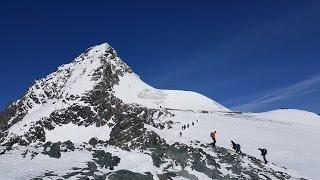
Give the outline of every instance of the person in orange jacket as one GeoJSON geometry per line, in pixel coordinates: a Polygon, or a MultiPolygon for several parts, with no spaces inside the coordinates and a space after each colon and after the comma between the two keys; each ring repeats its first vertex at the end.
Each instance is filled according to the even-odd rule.
{"type": "Polygon", "coordinates": [[[210,133],[210,137],[211,137],[213,141],[212,145],[214,146],[212,147],[215,147],[216,141],[216,136],[217,132],[215,131],[214,131],[210,133]]]}

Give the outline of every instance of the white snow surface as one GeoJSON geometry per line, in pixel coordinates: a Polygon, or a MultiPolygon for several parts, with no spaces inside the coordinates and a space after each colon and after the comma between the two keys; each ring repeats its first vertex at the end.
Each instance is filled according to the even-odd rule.
{"type": "MultiPolygon", "coordinates": [[[[203,143],[210,143],[211,139],[209,135],[212,130],[217,130],[217,145],[231,149],[229,141],[233,140],[241,145],[243,152],[259,158],[260,154],[258,148],[266,148],[268,152],[267,159],[272,163],[291,169],[305,177],[316,180],[320,178],[319,172],[320,166],[320,116],[309,112],[297,110],[278,110],[261,113],[246,113],[240,114],[234,113],[218,103],[198,93],[188,91],[164,90],[154,88],[145,83],[135,73],[127,73],[120,77],[120,83],[113,87],[114,95],[119,98],[125,103],[129,104],[134,103],[150,108],[166,108],[176,116],[158,120],[163,121],[173,120],[173,128],[160,130],[148,125],[145,126],[157,133],[169,143],[180,142],[188,144],[193,140],[197,140],[203,143]],[[189,124],[190,127],[183,131],[180,129],[183,124],[189,124]],[[183,135],[179,137],[180,130],[183,135]],[[204,110],[209,113],[200,112],[204,110]],[[194,122],[194,127],[190,124],[194,122]]],[[[60,67],[59,71],[48,76],[43,80],[49,84],[54,83],[63,88],[59,91],[63,98],[50,100],[45,103],[35,105],[21,121],[13,125],[8,132],[8,137],[25,134],[29,129],[31,124],[44,117],[48,117],[54,110],[63,109],[74,103],[84,103],[72,101],[62,102],[70,95],[80,96],[91,90],[96,82],[91,80],[93,71],[100,66],[99,55],[110,45],[105,44],[92,48],[89,52],[89,58],[84,60],[77,58],[74,62],[60,67]],[[60,80],[65,78],[63,72],[72,65],[72,72],[70,77],[65,81],[60,80]]],[[[57,160],[42,155],[33,161],[26,159],[14,161],[15,156],[5,155],[0,157],[0,179],[20,179],[33,172],[35,173],[46,168],[58,172],[65,172],[59,169],[62,165],[72,162],[79,167],[80,163],[91,157],[87,154],[70,153],[71,158],[65,154],[62,159],[57,160]],[[9,171],[5,164],[12,161],[14,166],[21,169],[16,175],[14,170],[9,171]]],[[[92,126],[86,127],[68,124],[61,126],[56,126],[54,130],[46,132],[46,141],[63,141],[70,140],[77,143],[86,142],[93,137],[105,140],[109,139],[110,130],[107,126],[99,127],[92,126]]],[[[124,159],[129,158],[134,161],[141,159],[145,163],[137,168],[145,171],[151,163],[146,161],[147,157],[140,157],[136,153],[123,155],[124,159]]],[[[37,97],[45,97],[43,91],[32,86],[31,89],[37,97]]],[[[117,57],[113,64],[117,65],[120,61],[117,57]]],[[[120,166],[130,168],[131,164],[124,164],[120,166]]],[[[149,170],[154,172],[157,170],[149,170]]]]}
{"type": "MultiPolygon", "coordinates": [[[[83,144],[75,144],[76,147],[83,147],[72,152],[61,153],[61,157],[58,159],[50,157],[41,153],[42,148],[38,149],[33,147],[13,147],[13,150],[1,156],[0,162],[0,179],[8,180],[29,179],[41,176],[46,172],[53,172],[58,175],[64,175],[69,173],[73,167],[82,168],[86,168],[87,162],[92,161],[92,151],[88,151],[84,148],[91,147],[83,144]],[[32,159],[31,158],[31,152],[38,152],[39,154],[32,159]],[[28,148],[29,152],[26,157],[22,157],[21,154],[25,153],[28,148]]],[[[159,168],[154,166],[152,158],[147,151],[143,153],[135,150],[130,151],[126,151],[113,146],[102,147],[104,146],[97,146],[95,150],[104,150],[105,152],[109,152],[114,156],[118,156],[120,159],[120,163],[116,166],[114,168],[113,172],[124,169],[143,174],[146,172],[150,172],[155,180],[158,180],[157,174],[163,173],[163,168],[167,167],[171,162],[168,162],[160,166],[159,168]]],[[[205,180],[210,178],[204,174],[196,171],[187,166],[186,169],[189,173],[196,175],[198,179],[205,180]]],[[[289,173],[295,177],[299,177],[299,175],[292,171],[283,169],[271,164],[265,168],[282,171],[289,173]]],[[[232,172],[227,169],[227,166],[222,165],[220,169],[225,175],[229,174],[232,177],[236,177],[232,172]]],[[[176,166],[174,165],[167,170],[175,173],[181,171],[181,166],[176,166]]],[[[108,173],[111,171],[107,168],[97,167],[100,173],[108,173]]],[[[244,165],[248,165],[255,166],[248,158],[244,158],[244,165]]],[[[55,177],[47,177],[44,179],[58,179],[55,177]]],[[[77,175],[69,179],[78,179],[77,175]]],[[[186,179],[182,177],[175,178],[176,179],[186,179]]]]}
{"type": "MultiPolygon", "coordinates": [[[[82,103],[84,102],[67,100],[69,96],[81,96],[93,89],[96,84],[101,80],[93,81],[92,77],[96,69],[102,66],[100,59],[104,54],[107,49],[111,48],[110,44],[105,43],[100,45],[89,48],[87,52],[82,54],[71,63],[60,66],[57,71],[40,80],[36,81],[34,85],[29,88],[28,94],[32,94],[39,99],[47,99],[46,94],[44,90],[52,89],[53,83],[57,88],[58,98],[49,100],[40,104],[35,103],[32,99],[28,99],[29,103],[33,105],[33,107],[29,109],[27,115],[19,122],[10,127],[8,135],[12,137],[22,135],[28,131],[31,124],[40,120],[44,117],[48,117],[55,110],[66,108],[72,104],[77,103],[82,103]]],[[[229,111],[229,110],[216,102],[198,93],[188,91],[166,90],[155,89],[142,81],[139,76],[133,73],[127,73],[123,76],[121,76],[119,84],[114,87],[115,96],[121,99],[125,103],[133,103],[142,105],[151,108],[161,108],[183,109],[198,110],[221,111],[229,111]]],[[[115,59],[108,59],[108,61],[114,65],[115,69],[123,68],[127,66],[119,57],[115,57],[115,59]]]]}
{"type": "Polygon", "coordinates": [[[32,123],[33,123],[39,120],[44,117],[49,117],[52,112],[57,109],[64,108],[62,107],[67,107],[67,105],[61,102],[49,101],[49,102],[41,106],[37,106],[30,110],[29,109],[29,113],[20,121],[15,124],[10,128],[8,132],[9,136],[18,136],[22,135],[28,131],[32,123]]]}
{"type": "Polygon", "coordinates": [[[35,81],[35,84],[29,88],[27,94],[31,94],[35,96],[41,103],[36,103],[30,98],[27,99],[25,103],[27,102],[31,104],[33,108],[29,108],[27,113],[25,117],[20,121],[12,126],[9,130],[9,136],[18,136],[22,135],[29,130],[31,123],[39,121],[42,117],[47,117],[54,111],[60,109],[67,108],[70,104],[75,103],[81,103],[77,102],[68,101],[65,99],[71,96],[80,96],[93,89],[97,82],[92,80],[92,77],[96,69],[102,65],[99,57],[104,54],[104,50],[110,47],[108,44],[101,44],[103,45],[96,46],[92,48],[87,53],[86,59],[81,58],[83,54],[77,58],[71,63],[60,66],[57,71],[40,80],[35,81]],[[57,97],[61,97],[48,100],[46,93],[44,93],[44,90],[48,90],[49,88],[49,93],[52,89],[56,89],[57,97]],[[45,102],[41,102],[42,98],[46,100],[45,102]]]}
{"type": "Polygon", "coordinates": [[[45,131],[46,135],[46,141],[56,142],[61,141],[59,142],[64,142],[69,140],[73,142],[74,143],[79,143],[88,142],[91,138],[95,137],[101,140],[109,140],[110,136],[110,133],[112,129],[107,125],[105,125],[101,127],[96,127],[95,125],[91,125],[87,127],[83,126],[79,126],[71,123],[55,127],[55,129],[51,130],[47,130],[45,131]]]}
{"type": "Polygon", "coordinates": [[[30,156],[24,158],[20,155],[27,149],[19,149],[11,150],[11,152],[1,156],[0,161],[0,180],[14,180],[27,179],[31,179],[44,174],[46,169],[47,172],[54,171],[55,173],[66,174],[73,167],[86,167],[86,162],[92,158],[92,154],[87,151],[78,151],[63,153],[61,154],[61,158],[57,159],[58,158],[50,158],[49,156],[41,154],[41,153],[31,160],[30,156]]]}
{"type": "Polygon", "coordinates": [[[131,104],[133,103],[142,105],[146,107],[159,109],[161,105],[161,108],[177,109],[188,110],[197,110],[220,111],[231,111],[214,101],[209,98],[197,93],[189,91],[167,90],[157,89],[143,82],[139,77],[139,76],[133,73],[127,73],[120,78],[119,84],[114,87],[115,96],[122,100],[124,103],[131,104]]]}
{"type": "Polygon", "coordinates": [[[166,140],[169,143],[180,142],[188,144],[192,141],[198,140],[202,143],[211,143],[210,132],[216,130],[217,132],[217,145],[231,149],[231,145],[230,141],[232,140],[240,144],[243,152],[261,159],[259,148],[266,148],[268,151],[267,159],[270,163],[274,163],[292,170],[301,175],[300,177],[307,177],[316,180],[320,178],[319,172],[320,166],[320,146],[319,142],[320,132],[320,116],[309,112],[297,110],[278,110],[262,113],[250,113],[236,114],[217,112],[202,113],[198,112],[172,110],[170,112],[176,115],[165,120],[173,120],[175,124],[171,129],[158,130],[152,126],[146,125],[150,130],[153,130],[166,140]],[[189,124],[189,128],[183,131],[181,129],[182,125],[189,124]],[[182,132],[182,137],[179,137],[179,132],[182,132]],[[194,126],[191,125],[194,121],[194,126]]]}
{"type": "MultiPolygon", "coordinates": [[[[25,152],[26,148],[20,147],[13,150],[1,156],[0,161],[0,180],[10,180],[29,179],[37,177],[42,175],[46,172],[52,171],[60,175],[64,175],[68,173],[74,167],[83,168],[87,167],[87,162],[92,161],[92,152],[84,150],[76,150],[72,152],[61,153],[61,157],[59,159],[55,158],[51,158],[48,156],[40,153],[32,160],[29,153],[24,159],[21,154],[25,152]]],[[[108,152],[112,153],[113,156],[117,156],[121,159],[119,164],[115,166],[114,171],[125,169],[144,174],[146,172],[151,172],[157,180],[156,176],[157,172],[162,172],[154,166],[151,156],[141,153],[137,151],[126,151],[116,147],[108,146],[107,148],[103,147],[99,148],[108,152]]],[[[108,169],[99,167],[99,171],[106,173],[111,171],[108,169]]],[[[76,176],[71,178],[72,179],[76,179],[76,176]]],[[[34,149],[36,151],[40,150],[34,149]]],[[[52,179],[57,179],[53,177],[52,179]]]]}

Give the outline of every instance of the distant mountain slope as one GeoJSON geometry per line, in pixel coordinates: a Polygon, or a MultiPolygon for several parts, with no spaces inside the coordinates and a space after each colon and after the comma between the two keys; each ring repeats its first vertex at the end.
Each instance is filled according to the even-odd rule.
{"type": "Polygon", "coordinates": [[[86,177],[92,179],[225,179],[296,179],[307,176],[316,179],[319,166],[318,144],[313,143],[319,135],[319,116],[302,111],[286,110],[263,113],[234,113],[218,103],[204,96],[194,92],[156,89],[143,82],[118,56],[116,51],[106,43],[88,49],[72,62],[59,67],[57,71],[34,83],[21,98],[13,103],[0,114],[0,179],[31,179],[35,178],[58,179],[80,179],[86,177]],[[257,147],[268,147],[270,164],[263,165],[257,147]],[[241,144],[243,151],[247,155],[240,155],[230,149],[230,139],[241,144]],[[211,148],[209,134],[213,129],[218,131],[218,147],[211,148]],[[276,164],[291,168],[290,170],[280,167],[276,164]],[[297,166],[298,161],[305,166],[297,166]],[[188,127],[182,131],[183,125],[188,127]]]}
{"type": "Polygon", "coordinates": [[[188,110],[198,110],[221,111],[231,111],[214,101],[200,94],[194,92],[186,91],[170,90],[166,90],[156,89],[143,82],[137,75],[130,73],[126,73],[124,76],[120,77],[120,83],[114,87],[115,95],[125,103],[134,103],[142,105],[151,108],[159,108],[160,106],[163,108],[179,109],[188,110]]]}

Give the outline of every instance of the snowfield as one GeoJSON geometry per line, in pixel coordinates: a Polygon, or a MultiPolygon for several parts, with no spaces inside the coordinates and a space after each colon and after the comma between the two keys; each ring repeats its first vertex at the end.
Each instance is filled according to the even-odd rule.
{"type": "Polygon", "coordinates": [[[316,180],[320,178],[318,170],[320,169],[320,146],[319,142],[320,132],[320,116],[309,112],[297,110],[289,110],[278,110],[262,113],[245,113],[211,112],[205,113],[188,111],[170,110],[175,116],[169,119],[176,123],[172,129],[160,130],[148,125],[147,127],[153,130],[170,143],[173,143],[177,141],[188,144],[192,141],[199,141],[203,143],[211,143],[211,139],[209,135],[211,131],[217,130],[217,145],[231,149],[231,145],[230,141],[232,140],[240,144],[243,152],[254,156],[261,159],[259,148],[266,148],[268,151],[267,159],[270,163],[274,163],[292,170],[305,177],[316,180]],[[182,125],[190,124],[188,129],[182,131],[182,125]],[[179,136],[179,132],[182,132],[182,137],[179,136]],[[191,125],[194,121],[194,126],[191,125]]]}
{"type": "MultiPolygon", "coordinates": [[[[9,117],[4,134],[2,144],[13,141],[13,151],[5,151],[4,146],[0,146],[0,179],[27,179],[43,175],[44,171],[53,171],[62,175],[67,173],[72,167],[86,167],[86,162],[91,161],[92,157],[88,150],[69,152],[63,152],[60,159],[52,158],[41,153],[43,149],[33,148],[39,153],[32,161],[30,157],[22,158],[21,154],[26,151],[24,146],[16,147],[18,141],[14,141],[17,137],[25,138],[35,124],[49,117],[53,112],[67,109],[72,106],[78,106],[71,110],[74,114],[67,116],[68,123],[58,122],[64,116],[57,116],[57,122],[49,119],[51,124],[55,128],[43,128],[40,134],[46,142],[71,141],[81,147],[93,137],[106,141],[113,135],[122,143],[126,140],[122,131],[132,136],[139,133],[130,133],[141,129],[155,132],[169,144],[180,142],[194,147],[196,140],[203,144],[211,143],[210,132],[217,130],[217,145],[231,150],[231,139],[241,145],[242,152],[261,159],[259,148],[266,148],[268,152],[267,159],[269,163],[266,168],[277,169],[279,165],[289,169],[285,171],[298,177],[305,177],[316,180],[320,179],[319,171],[320,167],[320,116],[313,113],[299,110],[288,109],[259,113],[250,113],[232,112],[227,108],[211,99],[195,92],[157,89],[145,83],[119,58],[114,50],[107,44],[102,44],[89,49],[71,63],[59,67],[57,71],[38,81],[30,87],[23,100],[15,102],[20,106],[13,111],[22,111],[9,117]],[[94,102],[82,100],[88,98],[88,92],[101,90],[94,89],[102,80],[109,81],[108,77],[116,82],[106,88],[112,99],[102,93],[97,93],[98,101],[94,96],[94,102]],[[148,117],[140,118],[130,117],[129,111],[138,117],[148,111],[155,112],[148,117]],[[71,124],[79,121],[85,121],[86,118],[93,121],[89,124],[71,124]],[[105,120],[106,124],[97,125],[96,120],[105,120]],[[133,113],[139,108],[143,110],[139,115],[133,113]],[[128,115],[116,118],[117,112],[128,115]],[[132,104],[126,107],[115,106],[120,104],[132,104]],[[156,123],[163,125],[163,129],[158,129],[156,123]],[[182,125],[190,125],[183,131],[182,125]],[[20,119],[16,117],[18,113],[23,115],[20,119]],[[140,128],[133,128],[137,123],[140,128]],[[111,75],[116,75],[116,78],[112,79],[111,75]],[[88,107],[84,111],[81,107],[88,107]],[[157,122],[152,124],[150,120],[157,122]]],[[[100,148],[120,157],[122,162],[114,170],[126,169],[141,173],[150,172],[157,179],[157,174],[161,174],[161,167],[156,168],[150,156],[142,153],[135,149],[129,152],[116,147],[110,146],[100,148]]],[[[198,171],[192,170],[188,165],[187,170],[201,179],[208,179],[208,176],[198,171]]],[[[221,171],[226,174],[230,173],[228,169],[222,165],[221,171]]],[[[250,165],[254,164],[244,155],[244,160],[250,165]]],[[[179,171],[180,166],[172,166],[173,170],[179,171]]],[[[129,143],[134,142],[133,139],[128,139],[129,143]]],[[[215,156],[211,147],[210,153],[215,156]]],[[[67,114],[65,110],[60,113],[67,114]]],[[[35,144],[39,140],[35,138],[35,144]]],[[[99,171],[105,171],[105,167],[99,171]]]]}
{"type": "Polygon", "coordinates": [[[44,174],[45,172],[49,172],[53,171],[63,174],[67,173],[72,167],[86,167],[86,162],[93,156],[89,152],[83,151],[79,151],[63,153],[61,159],[51,158],[48,156],[40,154],[36,156],[31,160],[31,157],[29,156],[22,158],[21,155],[27,149],[19,149],[21,148],[12,150],[10,153],[1,156],[0,161],[0,180],[14,180],[27,179],[31,179],[44,174]],[[46,169],[46,171],[43,170],[46,169]]]}
{"type": "Polygon", "coordinates": [[[93,125],[87,126],[88,127],[82,126],[78,126],[71,123],[68,124],[56,127],[52,130],[46,130],[46,141],[56,142],[61,141],[59,142],[64,142],[69,140],[73,142],[74,143],[79,143],[87,142],[93,137],[95,137],[101,140],[109,140],[111,129],[108,125],[105,125],[101,127],[97,127],[93,125]]]}
{"type": "Polygon", "coordinates": [[[230,110],[209,98],[197,93],[188,91],[168,90],[163,90],[154,88],[147,84],[142,81],[136,74],[132,73],[128,73],[121,77],[118,85],[114,87],[115,96],[122,100],[124,103],[131,104],[139,104],[151,108],[165,108],[187,110],[197,110],[220,111],[230,111],[230,110]]]}
{"type": "MultiPolygon", "coordinates": [[[[85,168],[88,161],[92,161],[92,155],[89,151],[83,150],[78,150],[71,152],[62,153],[61,159],[51,158],[46,155],[40,154],[36,156],[31,160],[31,158],[28,154],[25,158],[21,158],[21,154],[23,154],[27,148],[15,148],[9,153],[1,156],[0,163],[0,180],[7,180],[30,179],[42,175],[46,172],[55,172],[61,175],[68,173],[71,169],[75,167],[80,168],[85,168]]],[[[98,148],[104,150],[105,150],[121,158],[120,162],[118,166],[116,166],[114,170],[128,169],[134,172],[144,173],[149,171],[156,177],[157,168],[153,166],[153,162],[150,156],[140,153],[137,151],[131,151],[131,152],[122,150],[116,147],[110,147],[106,148],[98,148]]],[[[103,168],[99,168],[99,170],[105,173],[111,172],[103,168]]],[[[35,151],[39,151],[39,149],[32,149],[35,151]]]]}

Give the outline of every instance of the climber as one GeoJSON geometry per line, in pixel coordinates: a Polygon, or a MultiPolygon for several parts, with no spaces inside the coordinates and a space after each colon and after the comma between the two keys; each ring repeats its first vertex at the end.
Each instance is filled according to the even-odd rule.
{"type": "Polygon", "coordinates": [[[189,128],[189,124],[187,124],[187,128],[189,128]]]}
{"type": "Polygon", "coordinates": [[[257,149],[261,151],[261,154],[264,160],[265,165],[266,164],[269,162],[266,160],[267,150],[265,149],[259,148],[257,149]]]}
{"type": "Polygon", "coordinates": [[[212,145],[214,146],[212,147],[215,147],[216,141],[216,133],[217,135],[216,131],[212,131],[210,134],[210,138],[211,137],[213,141],[212,145]]]}
{"type": "Polygon", "coordinates": [[[192,126],[194,126],[194,122],[192,122],[192,126]]]}
{"type": "Polygon", "coordinates": [[[180,132],[180,137],[182,137],[182,132],[180,132]]]}
{"type": "Polygon", "coordinates": [[[240,144],[236,144],[235,142],[231,141],[232,147],[236,152],[237,153],[242,154],[241,149],[241,148],[240,144]]]}

